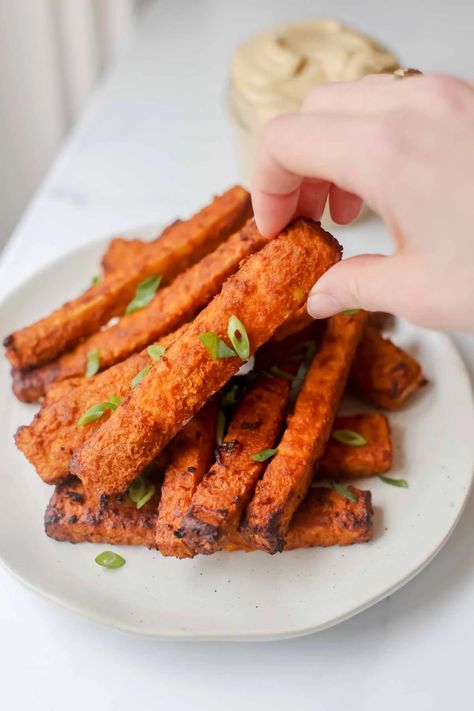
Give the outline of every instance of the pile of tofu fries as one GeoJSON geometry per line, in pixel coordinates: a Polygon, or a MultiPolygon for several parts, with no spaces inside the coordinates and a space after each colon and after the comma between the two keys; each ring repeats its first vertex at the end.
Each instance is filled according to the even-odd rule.
{"type": "Polygon", "coordinates": [[[424,381],[420,364],[382,335],[375,320],[362,310],[341,313],[325,321],[311,321],[304,306],[313,283],[342,257],[339,243],[316,222],[299,217],[273,240],[260,235],[253,220],[249,193],[235,185],[191,218],[171,224],[153,241],[114,238],[102,259],[102,273],[83,294],[38,321],[9,335],[4,343],[12,369],[14,394],[21,401],[42,403],[31,424],[18,429],[15,442],[44,482],[55,487],[45,515],[46,535],[61,541],[140,545],[159,550],[163,555],[184,558],[226,550],[277,552],[312,546],[348,545],[370,540],[373,532],[371,494],[353,485],[355,479],[385,473],[392,467],[392,445],[388,420],[379,409],[396,410],[424,381]],[[337,416],[342,396],[348,389],[375,410],[350,416],[337,416]]]}

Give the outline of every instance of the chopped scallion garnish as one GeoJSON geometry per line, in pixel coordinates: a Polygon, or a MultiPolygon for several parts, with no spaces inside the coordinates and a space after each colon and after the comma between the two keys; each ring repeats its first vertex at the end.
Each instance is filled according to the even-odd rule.
{"type": "Polygon", "coordinates": [[[161,275],[155,275],[147,278],[138,284],[135,295],[131,302],[128,305],[125,311],[125,315],[129,315],[147,306],[152,300],[160,284],[162,278],[161,275]]]}
{"type": "Polygon", "coordinates": [[[227,345],[215,332],[207,332],[199,335],[200,340],[210,353],[213,360],[234,357],[237,355],[234,350],[227,345]]]}
{"type": "Polygon", "coordinates": [[[95,275],[92,279],[91,282],[91,286],[93,286],[101,282],[101,278],[99,275],[95,275]]]}
{"type": "Polygon", "coordinates": [[[139,476],[131,483],[128,489],[128,496],[132,502],[137,503],[143,497],[147,490],[147,484],[143,476],[139,476]]]}
{"type": "Polygon", "coordinates": [[[224,394],[221,401],[221,405],[224,409],[228,409],[234,407],[237,403],[239,399],[238,396],[240,389],[239,385],[234,384],[231,389],[224,394]]]}
{"type": "Polygon", "coordinates": [[[260,451],[250,456],[250,460],[257,462],[263,462],[272,457],[278,452],[278,449],[269,448],[260,451]]]}
{"type": "Polygon", "coordinates": [[[281,369],[277,366],[271,366],[270,371],[271,375],[282,378],[291,381],[295,380],[295,376],[281,369]]]}
{"type": "Polygon", "coordinates": [[[136,503],[136,508],[137,510],[141,508],[143,506],[152,498],[155,493],[155,485],[150,483],[148,483],[146,492],[136,503]]]}
{"type": "Polygon", "coordinates": [[[128,496],[131,501],[136,504],[136,510],[140,509],[145,503],[151,499],[155,492],[155,485],[146,480],[144,476],[138,476],[128,488],[128,496]]]}
{"type": "Polygon", "coordinates": [[[122,400],[117,396],[111,395],[108,401],[100,403],[90,407],[78,421],[78,426],[83,426],[101,418],[108,409],[113,411],[121,404],[122,400]]]}
{"type": "Polygon", "coordinates": [[[350,446],[358,447],[363,446],[367,444],[367,440],[363,436],[356,432],[348,429],[340,429],[332,432],[332,438],[338,442],[345,445],[350,446]]]}
{"type": "Polygon", "coordinates": [[[165,348],[159,345],[155,344],[156,345],[152,345],[148,346],[147,350],[148,354],[153,361],[157,361],[163,356],[165,352],[165,348]]]}
{"type": "Polygon", "coordinates": [[[396,479],[380,475],[379,477],[384,483],[401,488],[409,488],[409,486],[408,482],[404,479],[396,479]]]}
{"type": "Polygon", "coordinates": [[[352,492],[348,489],[342,485],[338,483],[333,481],[331,482],[331,486],[334,490],[338,492],[354,503],[357,503],[358,497],[352,492]]]}
{"type": "Polygon", "coordinates": [[[142,370],[135,375],[130,384],[132,389],[133,389],[138,386],[138,385],[149,372],[150,371],[152,366],[148,363],[142,370]]]}
{"type": "Polygon", "coordinates": [[[233,315],[229,318],[228,325],[228,336],[233,346],[235,351],[240,358],[245,361],[249,359],[250,355],[250,343],[246,329],[243,323],[239,320],[237,316],[233,315]]]}
{"type": "Polygon", "coordinates": [[[127,561],[120,555],[114,552],[110,551],[104,551],[95,558],[95,562],[99,565],[106,568],[111,569],[119,568],[123,566],[127,561]]]}
{"type": "Polygon", "coordinates": [[[100,356],[99,351],[95,350],[91,351],[87,354],[87,365],[85,375],[85,377],[91,377],[99,371],[100,367],[100,356]]]}
{"type": "Polygon", "coordinates": [[[353,315],[359,312],[360,309],[356,308],[354,309],[345,310],[341,312],[339,312],[343,315],[353,315]]]}

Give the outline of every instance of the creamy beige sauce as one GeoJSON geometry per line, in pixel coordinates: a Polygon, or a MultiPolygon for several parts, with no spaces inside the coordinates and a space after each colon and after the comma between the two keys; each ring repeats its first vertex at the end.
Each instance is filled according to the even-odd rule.
{"type": "Polygon", "coordinates": [[[366,74],[392,71],[399,66],[396,57],[388,50],[371,38],[334,20],[311,20],[303,22],[281,25],[258,34],[239,46],[234,53],[231,70],[231,104],[235,117],[244,128],[258,131],[267,120],[281,113],[299,110],[304,98],[315,85],[325,82],[360,79],[366,74]]]}

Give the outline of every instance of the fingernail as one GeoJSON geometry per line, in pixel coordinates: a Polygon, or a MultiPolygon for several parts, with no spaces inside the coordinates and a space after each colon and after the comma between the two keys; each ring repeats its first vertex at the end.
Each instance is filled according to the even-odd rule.
{"type": "Polygon", "coordinates": [[[323,292],[315,292],[309,295],[307,305],[307,309],[310,315],[315,318],[326,318],[342,311],[344,307],[330,294],[323,292]]]}

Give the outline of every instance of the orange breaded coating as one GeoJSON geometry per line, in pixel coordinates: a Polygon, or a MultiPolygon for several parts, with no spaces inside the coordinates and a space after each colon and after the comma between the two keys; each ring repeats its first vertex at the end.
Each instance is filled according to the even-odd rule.
{"type": "MultiPolygon", "coordinates": [[[[114,495],[98,507],[93,498],[88,495],[77,479],[57,487],[47,508],[45,519],[45,528],[47,535],[59,541],[69,541],[73,543],[88,542],[116,545],[142,545],[150,548],[154,547],[156,515],[159,493],[138,510],[126,495],[114,495]]],[[[310,547],[339,545],[344,546],[370,541],[373,534],[371,494],[367,491],[362,491],[351,486],[350,491],[357,496],[357,502],[352,502],[337,492],[326,488],[310,489],[305,499],[296,512],[287,535],[285,550],[310,547]]],[[[251,550],[237,531],[232,540],[226,544],[226,550],[251,550]]]]}
{"type": "Polygon", "coordinates": [[[73,543],[86,542],[99,543],[104,542],[120,545],[141,545],[153,548],[159,496],[159,486],[151,499],[138,510],[135,503],[130,500],[127,494],[118,494],[111,497],[104,497],[98,507],[96,502],[92,503],[79,480],[72,478],[57,486],[46,509],[44,522],[46,535],[59,541],[69,541],[73,543]]]}
{"type": "Polygon", "coordinates": [[[268,240],[262,236],[252,222],[239,232],[233,235],[213,252],[181,274],[166,288],[159,290],[148,306],[129,315],[123,316],[115,325],[102,330],[86,339],[73,350],[54,361],[34,370],[21,372],[14,376],[13,389],[18,399],[29,402],[40,398],[51,383],[84,374],[86,370],[88,353],[98,351],[101,370],[121,361],[189,320],[218,293],[226,279],[237,270],[242,259],[261,248],[268,240]]]}
{"type": "MultiPolygon", "coordinates": [[[[35,468],[40,477],[48,484],[57,484],[67,477],[70,457],[109,417],[111,411],[107,410],[101,418],[84,426],[78,426],[78,419],[92,406],[108,400],[111,395],[124,398],[131,389],[131,381],[143,368],[152,363],[148,351],[144,351],[91,378],[74,379],[61,384],[62,394],[57,386],[57,398],[46,401],[29,426],[23,426],[18,429],[15,438],[16,445],[35,468]],[[66,383],[74,383],[70,387],[66,387],[66,383]]],[[[176,332],[160,340],[157,344],[166,348],[187,328],[184,326],[176,332]]]]}
{"type": "Polygon", "coordinates": [[[16,369],[30,368],[48,362],[75,345],[82,339],[95,332],[112,317],[122,314],[134,295],[138,283],[148,276],[161,274],[163,286],[170,283],[175,276],[210,252],[221,242],[241,227],[251,214],[250,196],[243,188],[236,186],[222,195],[215,198],[213,202],[188,220],[179,223],[167,230],[162,239],[153,242],[150,248],[131,269],[128,265],[122,272],[109,274],[99,283],[91,287],[79,297],[65,304],[44,318],[8,336],[4,342],[11,365],[16,369]]]}
{"type": "Polygon", "coordinates": [[[307,373],[293,412],[279,444],[277,454],[270,462],[262,479],[258,482],[254,496],[247,509],[241,528],[246,540],[256,547],[271,553],[282,550],[291,519],[296,509],[305,496],[311,481],[314,463],[322,456],[332,429],[334,418],[345,387],[353,357],[367,317],[366,312],[360,311],[352,315],[339,314],[330,319],[319,350],[316,354],[307,373]]]}
{"type": "Polygon", "coordinates": [[[218,459],[198,486],[182,521],[181,530],[189,549],[197,553],[210,554],[224,547],[228,538],[238,527],[242,513],[253,493],[255,486],[265,467],[265,462],[252,461],[252,455],[274,447],[283,422],[290,389],[290,382],[282,378],[262,375],[258,379],[237,407],[222,445],[218,450],[218,459]]]}
{"type": "Polygon", "coordinates": [[[168,463],[162,488],[156,527],[155,544],[163,555],[184,558],[192,557],[193,553],[179,534],[179,530],[182,518],[188,508],[196,488],[212,463],[216,439],[217,402],[213,397],[177,435],[169,447],[168,463]]]}
{"type": "Polygon", "coordinates": [[[180,338],[175,341],[161,360],[154,364],[149,374],[105,423],[71,459],[71,471],[81,478],[86,488],[97,495],[123,491],[147,463],[155,457],[193,415],[198,411],[211,395],[223,386],[242,364],[240,357],[214,359],[200,340],[200,335],[211,332],[228,342],[227,330],[230,317],[237,316],[245,326],[248,334],[251,354],[269,339],[278,326],[304,302],[312,285],[326,270],[340,259],[341,246],[319,224],[300,218],[287,227],[280,235],[244,262],[239,271],[226,281],[219,295],[203,310],[180,338]]]}
{"type": "Polygon", "coordinates": [[[303,330],[312,324],[314,320],[309,314],[307,310],[306,304],[305,304],[293,314],[277,329],[272,338],[272,341],[276,341],[278,342],[282,341],[288,337],[303,330]]]}
{"type": "MultiPolygon", "coordinates": [[[[183,224],[182,220],[179,219],[168,225],[153,241],[148,241],[138,238],[134,238],[114,237],[108,245],[102,257],[101,264],[105,274],[123,271],[133,268],[136,263],[156,254],[156,245],[158,241],[177,228],[178,224],[183,224]]],[[[247,217],[251,217],[250,213],[247,217]]]]}
{"type": "Polygon", "coordinates": [[[336,545],[344,546],[371,541],[373,534],[371,495],[369,491],[363,491],[349,485],[348,490],[357,497],[357,502],[353,502],[338,492],[333,490],[321,487],[310,489],[305,498],[296,511],[294,515],[285,539],[284,550],[290,550],[316,546],[325,547],[336,545]]]}
{"type": "Polygon", "coordinates": [[[402,406],[408,396],[426,383],[420,364],[412,357],[392,343],[389,339],[385,339],[376,328],[368,325],[365,330],[355,355],[350,376],[350,383],[361,398],[372,405],[389,410],[395,410],[402,406]]]}
{"type": "Polygon", "coordinates": [[[380,474],[390,470],[393,460],[393,451],[389,424],[385,415],[377,412],[360,415],[337,417],[334,423],[333,431],[349,430],[360,435],[366,440],[366,444],[362,446],[350,446],[330,437],[323,456],[317,465],[316,477],[321,478],[326,477],[338,481],[380,474]]]}

